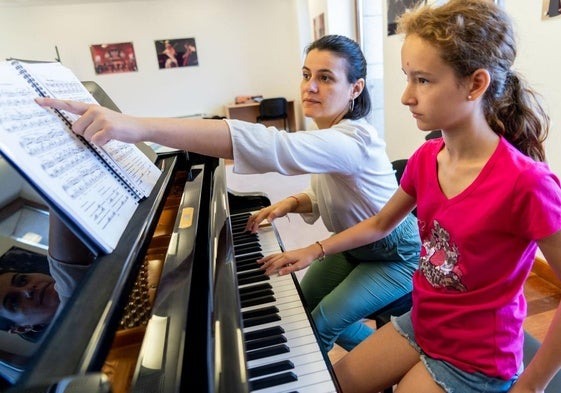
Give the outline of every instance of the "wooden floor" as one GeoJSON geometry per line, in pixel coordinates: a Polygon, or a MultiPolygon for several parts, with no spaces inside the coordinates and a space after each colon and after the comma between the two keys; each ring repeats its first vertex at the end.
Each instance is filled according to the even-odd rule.
{"type": "MultiPolygon", "coordinates": [[[[528,315],[524,323],[524,329],[540,341],[542,341],[549,326],[551,320],[561,299],[561,282],[554,276],[546,262],[538,258],[527,280],[524,290],[528,305],[528,315]]],[[[336,345],[328,354],[332,364],[345,355],[346,351],[340,347],[336,345]]],[[[368,320],[368,323],[375,327],[374,322],[368,320]]]]}

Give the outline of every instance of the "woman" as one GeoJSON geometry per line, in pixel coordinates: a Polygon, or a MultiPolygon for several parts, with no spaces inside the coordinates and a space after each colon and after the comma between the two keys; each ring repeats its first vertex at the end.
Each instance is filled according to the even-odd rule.
{"type": "MultiPolygon", "coordinates": [[[[395,175],[385,151],[385,144],[365,118],[371,110],[370,98],[365,88],[366,62],[358,45],[347,37],[332,35],[323,37],[308,46],[302,70],[301,95],[304,114],[314,120],[318,130],[289,133],[262,125],[235,120],[209,120],[134,118],[110,111],[100,107],[48,99],[37,100],[41,104],[83,115],[73,124],[74,131],[97,144],[103,144],[112,138],[130,142],[149,140],[164,145],[213,156],[234,159],[234,171],[238,173],[256,173],[277,172],[287,175],[312,174],[310,187],[301,193],[284,199],[261,211],[248,221],[247,230],[256,231],[260,222],[266,218],[272,220],[292,212],[301,214],[311,224],[321,217],[328,230],[337,233],[378,212],[397,187],[395,175]]],[[[301,283],[304,297],[319,331],[320,338],[327,351],[336,341],[349,350],[371,334],[373,329],[362,323],[362,319],[410,291],[412,274],[418,263],[420,244],[414,216],[403,217],[402,223],[384,239],[369,245],[328,257],[310,267],[301,283]]]]}
{"type": "Polygon", "coordinates": [[[416,206],[423,248],[419,268],[413,276],[413,306],[410,312],[394,319],[359,345],[334,366],[344,392],[370,392],[382,390],[396,383],[398,392],[542,392],[561,365],[561,307],[557,312],[539,351],[523,373],[523,326],[526,310],[523,288],[538,246],[555,273],[561,278],[561,189],[559,179],[547,168],[542,144],[549,129],[549,120],[536,95],[512,67],[517,53],[512,24],[507,14],[490,0],[451,0],[440,6],[422,6],[403,15],[399,22],[399,31],[405,33],[400,62],[408,81],[401,100],[411,111],[419,129],[426,131],[441,129],[442,137],[425,142],[410,158],[399,188],[379,214],[339,234],[322,241],[322,253],[314,245],[282,255],[272,255],[262,260],[268,272],[288,273],[320,255],[340,252],[383,237],[416,206]]]}
{"type": "Polygon", "coordinates": [[[49,215],[49,255],[46,256],[15,247],[6,252],[0,259],[0,330],[7,330],[28,339],[38,337],[72,295],[75,288],[93,261],[93,256],[83,243],[77,238],[52,210],[49,215]]]}

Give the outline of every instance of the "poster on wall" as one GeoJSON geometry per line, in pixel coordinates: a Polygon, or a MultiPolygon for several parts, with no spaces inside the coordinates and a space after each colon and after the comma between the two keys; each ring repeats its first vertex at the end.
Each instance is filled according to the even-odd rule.
{"type": "Polygon", "coordinates": [[[137,72],[137,64],[133,45],[130,41],[126,43],[98,44],[94,45],[89,45],[96,74],[120,73],[127,72],[137,72]]]}
{"type": "Polygon", "coordinates": [[[388,36],[395,35],[397,26],[397,18],[405,12],[406,10],[414,8],[417,4],[421,3],[426,3],[426,0],[387,0],[387,8],[388,16],[387,14],[388,26],[388,36]]]}
{"type": "Polygon", "coordinates": [[[164,69],[182,67],[197,66],[199,65],[198,61],[197,48],[195,38],[185,38],[181,39],[172,39],[156,40],[155,45],[159,68],[164,69]]]}
{"type": "Polygon", "coordinates": [[[561,14],[561,0],[543,0],[543,13],[542,11],[543,18],[541,19],[547,19],[555,17],[559,17],[561,14]]]}
{"type": "Polygon", "coordinates": [[[316,40],[324,36],[326,32],[325,29],[325,15],[326,14],[322,13],[314,18],[313,19],[313,24],[314,40],[316,40]]]}

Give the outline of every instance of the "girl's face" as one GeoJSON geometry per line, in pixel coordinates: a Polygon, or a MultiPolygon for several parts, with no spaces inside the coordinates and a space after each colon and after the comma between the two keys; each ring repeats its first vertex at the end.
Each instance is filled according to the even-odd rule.
{"type": "Polygon", "coordinates": [[[414,117],[420,130],[428,131],[438,129],[449,130],[464,127],[472,108],[467,98],[469,94],[467,85],[460,82],[456,76],[451,66],[447,65],[442,59],[437,48],[433,46],[418,36],[414,34],[406,37],[401,50],[402,69],[407,78],[407,84],[402,96],[401,100],[404,105],[408,106],[414,117]]]}
{"type": "Polygon", "coordinates": [[[327,128],[339,122],[349,110],[350,101],[359,95],[364,85],[363,78],[354,83],[348,83],[346,70],[348,66],[346,59],[335,55],[331,51],[313,49],[307,55],[302,70],[301,94],[304,116],[314,119],[319,128],[327,128]]]}
{"type": "Polygon", "coordinates": [[[10,272],[8,273],[0,274],[0,298],[2,305],[0,308],[0,316],[8,319],[14,322],[17,326],[34,325],[50,322],[56,312],[60,302],[58,295],[54,288],[55,281],[50,275],[39,273],[26,273],[10,272]]]}

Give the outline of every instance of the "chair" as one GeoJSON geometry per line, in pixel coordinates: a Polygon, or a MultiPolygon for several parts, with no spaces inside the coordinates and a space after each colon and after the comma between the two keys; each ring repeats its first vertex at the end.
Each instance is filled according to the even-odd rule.
{"type": "Polygon", "coordinates": [[[259,109],[259,114],[256,120],[260,123],[266,121],[282,119],[283,120],[284,128],[285,130],[289,131],[288,124],[288,105],[287,100],[283,97],[279,97],[273,98],[264,99],[260,102],[259,109]]]}

